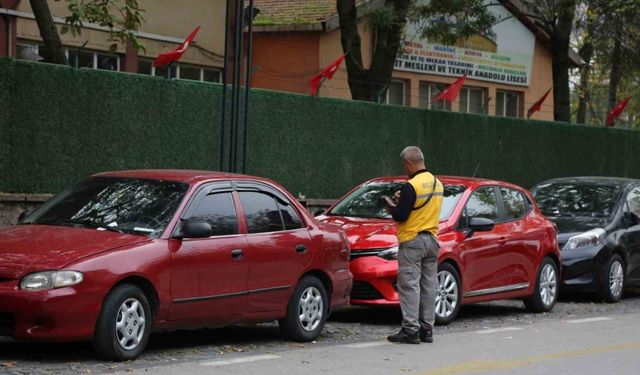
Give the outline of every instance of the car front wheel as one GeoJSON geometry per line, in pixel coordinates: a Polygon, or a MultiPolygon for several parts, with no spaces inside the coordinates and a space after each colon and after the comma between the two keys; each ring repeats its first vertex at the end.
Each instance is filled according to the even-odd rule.
{"type": "Polygon", "coordinates": [[[437,288],[435,306],[435,323],[438,325],[447,325],[455,319],[461,307],[461,284],[459,275],[455,267],[448,263],[442,263],[438,268],[437,279],[438,283],[437,288]]]}
{"type": "Polygon", "coordinates": [[[284,336],[292,340],[302,342],[307,342],[312,341],[319,336],[324,326],[329,310],[329,303],[325,287],[319,279],[313,276],[305,276],[299,282],[292,296],[287,309],[287,316],[283,319],[279,320],[279,326],[284,336]]]}
{"type": "Polygon", "coordinates": [[[554,306],[556,302],[558,294],[558,275],[556,263],[551,259],[546,256],[541,263],[537,276],[536,283],[533,295],[526,299],[524,301],[526,307],[529,311],[538,313],[550,311],[554,306]]]}
{"type": "Polygon", "coordinates": [[[105,299],[96,327],[93,344],[98,355],[107,360],[122,361],[136,358],[143,352],[149,339],[152,317],[149,303],[144,293],[139,287],[129,284],[122,284],[113,289],[105,299]]]}
{"type": "Polygon", "coordinates": [[[600,296],[605,302],[614,303],[619,301],[622,297],[625,280],[625,269],[623,259],[618,255],[614,253],[608,261],[603,269],[603,273],[601,279],[602,280],[600,288],[600,296]]]}

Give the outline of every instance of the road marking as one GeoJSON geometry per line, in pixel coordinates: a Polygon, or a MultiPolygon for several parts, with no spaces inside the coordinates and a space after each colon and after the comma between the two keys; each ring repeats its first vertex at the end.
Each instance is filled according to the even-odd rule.
{"type": "Polygon", "coordinates": [[[593,318],[588,318],[569,320],[565,321],[566,323],[573,324],[587,323],[594,322],[612,320],[612,318],[608,317],[595,317],[593,318]]]}
{"type": "Polygon", "coordinates": [[[362,348],[368,348],[373,347],[384,346],[389,344],[389,342],[383,341],[375,341],[373,342],[366,342],[353,344],[341,345],[342,347],[349,348],[353,348],[357,349],[362,348]]]}
{"type": "Polygon", "coordinates": [[[634,342],[602,347],[593,347],[580,350],[540,355],[518,358],[519,359],[496,360],[476,360],[426,371],[421,373],[421,375],[454,375],[470,373],[482,373],[516,369],[527,367],[535,363],[558,359],[564,359],[611,352],[618,351],[640,349],[640,342],[634,342]]]}
{"type": "Polygon", "coordinates": [[[516,327],[505,327],[501,328],[489,329],[474,331],[479,334],[485,334],[502,332],[515,331],[519,331],[523,329],[524,328],[516,327]]]}
{"type": "Polygon", "coordinates": [[[205,362],[201,362],[200,365],[205,366],[222,366],[236,364],[247,363],[265,360],[277,359],[282,357],[276,355],[266,354],[264,355],[259,355],[243,357],[234,359],[226,360],[221,360],[205,362]]]}

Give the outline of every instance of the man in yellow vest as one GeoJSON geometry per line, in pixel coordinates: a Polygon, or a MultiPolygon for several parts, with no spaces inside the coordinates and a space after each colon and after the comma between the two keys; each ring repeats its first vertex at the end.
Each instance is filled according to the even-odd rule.
{"type": "Polygon", "coordinates": [[[387,337],[390,342],[417,344],[424,342],[433,343],[433,327],[435,319],[435,297],[437,289],[437,261],[439,249],[437,238],[440,211],[443,198],[443,186],[437,178],[427,171],[422,151],[418,147],[410,146],[404,149],[400,155],[406,172],[409,176],[408,182],[403,185],[400,194],[396,194],[396,203],[392,202],[389,209],[393,218],[397,223],[397,237],[399,242],[397,287],[403,317],[402,328],[399,333],[387,337]]]}

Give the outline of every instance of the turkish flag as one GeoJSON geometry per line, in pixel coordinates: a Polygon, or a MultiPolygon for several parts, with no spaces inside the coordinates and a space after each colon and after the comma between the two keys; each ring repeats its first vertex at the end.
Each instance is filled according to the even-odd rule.
{"type": "Polygon", "coordinates": [[[318,74],[310,80],[311,88],[311,95],[316,96],[318,90],[323,80],[328,79],[328,80],[332,79],[335,74],[338,70],[342,62],[346,58],[346,53],[341,56],[326,67],[318,74]]]}
{"type": "Polygon", "coordinates": [[[543,103],[546,99],[549,94],[552,90],[551,87],[542,97],[531,106],[527,113],[527,118],[531,118],[532,114],[540,110],[543,103]]]}
{"type": "Polygon", "coordinates": [[[431,99],[432,102],[436,102],[444,99],[445,100],[453,101],[457,98],[460,91],[467,76],[466,74],[465,74],[453,83],[447,88],[438,95],[431,99]]]}
{"type": "Polygon", "coordinates": [[[613,121],[620,115],[627,105],[631,98],[631,96],[629,96],[617,104],[607,116],[606,126],[609,127],[613,125],[613,121]]]}
{"type": "Polygon", "coordinates": [[[162,67],[171,63],[178,61],[189,46],[195,38],[198,33],[200,29],[200,25],[197,28],[193,30],[180,46],[176,49],[170,52],[165,53],[161,54],[155,59],[154,64],[155,67],[162,67]]]}

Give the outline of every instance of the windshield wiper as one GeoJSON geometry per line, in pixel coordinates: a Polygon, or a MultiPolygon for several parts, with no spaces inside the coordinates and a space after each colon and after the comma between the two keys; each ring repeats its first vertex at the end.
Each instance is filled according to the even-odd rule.
{"type": "Polygon", "coordinates": [[[82,220],[62,219],[57,220],[62,223],[81,226],[86,228],[99,229],[106,230],[119,233],[124,233],[123,231],[111,226],[100,224],[98,224],[88,220],[82,220]]]}

